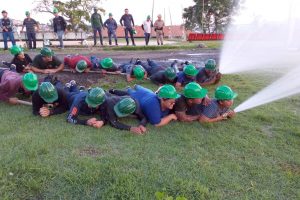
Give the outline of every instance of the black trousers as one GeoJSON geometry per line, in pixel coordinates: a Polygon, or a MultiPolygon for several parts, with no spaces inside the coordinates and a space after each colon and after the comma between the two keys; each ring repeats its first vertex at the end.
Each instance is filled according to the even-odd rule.
{"type": "Polygon", "coordinates": [[[36,49],[36,33],[33,33],[27,32],[27,36],[29,49],[36,49]]]}

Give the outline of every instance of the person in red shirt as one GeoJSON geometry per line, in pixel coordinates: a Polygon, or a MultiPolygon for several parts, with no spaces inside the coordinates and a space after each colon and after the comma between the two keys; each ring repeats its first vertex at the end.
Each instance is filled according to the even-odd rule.
{"type": "Polygon", "coordinates": [[[64,57],[64,64],[68,66],[74,73],[77,72],[81,73],[84,72],[86,73],[89,72],[92,67],[92,64],[89,58],[85,56],[80,55],[77,55],[73,56],[68,56],[64,57]]]}

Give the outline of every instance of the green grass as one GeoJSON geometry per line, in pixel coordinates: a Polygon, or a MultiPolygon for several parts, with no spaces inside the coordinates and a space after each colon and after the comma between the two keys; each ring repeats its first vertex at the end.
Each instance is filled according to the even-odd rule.
{"type": "MultiPolygon", "coordinates": [[[[65,114],[45,119],[32,116],[30,107],[22,106],[10,106],[0,102],[0,199],[156,199],[156,196],[183,197],[190,199],[300,199],[300,124],[299,120],[300,112],[300,97],[293,97],[238,114],[233,120],[213,124],[185,123],[173,122],[169,125],[161,128],[156,128],[150,125],[146,127],[150,130],[146,136],[136,136],[124,131],[120,131],[107,126],[99,130],[88,127],[71,125],[65,122],[65,114]]],[[[237,105],[271,82],[260,75],[226,75],[222,82],[232,86],[239,94],[235,104],[237,105]]],[[[122,80],[115,86],[121,88],[125,87],[126,83],[122,80]]],[[[109,84],[101,85],[105,81],[100,80],[98,84],[108,89],[109,84]]],[[[155,89],[153,85],[144,81],[143,85],[155,89]]],[[[214,87],[209,87],[210,95],[212,95],[214,87]]],[[[125,121],[134,124],[132,118],[125,121]]]]}

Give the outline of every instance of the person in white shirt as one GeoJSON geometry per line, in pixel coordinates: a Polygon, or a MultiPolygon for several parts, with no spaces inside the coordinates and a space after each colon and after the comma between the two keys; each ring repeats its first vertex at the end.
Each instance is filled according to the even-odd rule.
{"type": "Polygon", "coordinates": [[[143,22],[142,27],[143,31],[144,29],[145,41],[146,45],[148,45],[150,38],[151,34],[151,30],[153,26],[153,23],[152,23],[150,15],[148,15],[147,18],[147,20],[143,22]]]}

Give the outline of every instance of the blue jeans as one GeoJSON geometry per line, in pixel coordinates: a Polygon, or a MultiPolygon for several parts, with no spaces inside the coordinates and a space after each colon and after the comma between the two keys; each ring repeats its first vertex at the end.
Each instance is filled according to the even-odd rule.
{"type": "Polygon", "coordinates": [[[32,32],[27,32],[27,36],[29,49],[36,49],[36,33],[32,32]]]}
{"type": "Polygon", "coordinates": [[[7,41],[8,37],[11,41],[12,43],[12,45],[16,45],[16,43],[14,37],[13,32],[3,32],[4,47],[4,49],[8,49],[7,41]]]}
{"type": "Polygon", "coordinates": [[[96,41],[97,31],[99,33],[100,41],[101,45],[103,45],[102,29],[103,28],[99,27],[95,28],[97,27],[93,28],[94,36],[94,44],[95,46],[97,42],[96,41]]]}
{"type": "Polygon", "coordinates": [[[119,44],[117,42],[117,38],[115,30],[108,30],[109,44],[110,46],[112,43],[112,37],[114,37],[115,41],[115,45],[119,44]]]}
{"type": "Polygon", "coordinates": [[[144,35],[145,37],[145,41],[146,45],[148,45],[150,38],[150,33],[146,33],[145,31],[144,35]]]}
{"type": "Polygon", "coordinates": [[[64,32],[65,31],[61,30],[56,32],[57,34],[60,45],[61,49],[62,48],[64,47],[63,42],[64,32]]]}

